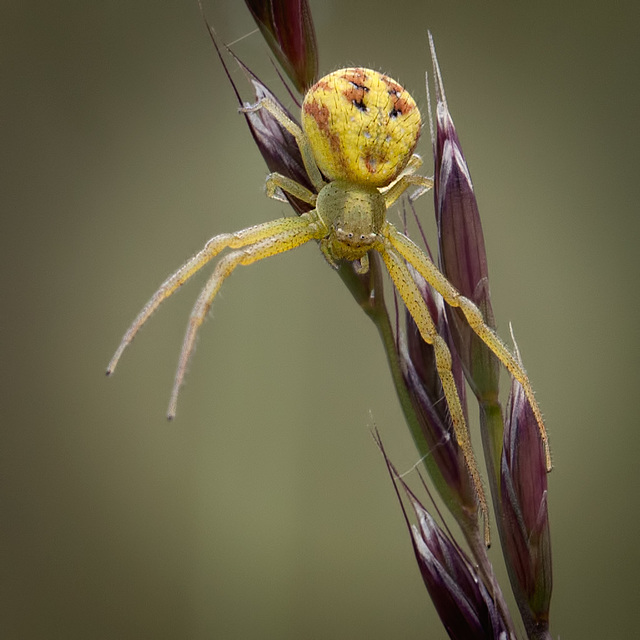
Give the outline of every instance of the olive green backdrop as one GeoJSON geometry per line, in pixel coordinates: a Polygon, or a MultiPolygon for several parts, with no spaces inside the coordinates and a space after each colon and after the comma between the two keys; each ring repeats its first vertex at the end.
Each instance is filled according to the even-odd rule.
{"type": "MultiPolygon", "coordinates": [[[[226,285],[201,335],[174,424],[163,419],[182,335],[202,277],[164,305],[125,355],[113,380],[105,380],[104,368],[128,324],[159,283],[211,236],[284,215],[288,208],[263,196],[264,171],[202,23],[196,1],[4,2],[0,29],[2,278],[0,393],[0,626],[3,639],[446,638],[423,586],[391,484],[369,431],[376,424],[398,468],[408,470],[417,459],[399,410],[376,332],[313,245],[237,272],[226,285]]],[[[494,306],[503,338],[512,324],[548,424],[555,464],[549,483],[554,562],[553,635],[564,638],[626,638],[637,628],[638,518],[638,154],[638,14],[634,3],[448,3],[313,1],[323,73],[352,63],[384,70],[407,86],[425,108],[424,71],[430,69],[426,29],[434,33],[449,100],[477,190],[487,241],[494,306]]],[[[255,28],[242,2],[210,0],[206,9],[224,41],[237,40],[255,28]]],[[[277,82],[262,40],[253,33],[235,49],[267,82],[277,82]]],[[[433,204],[428,196],[418,207],[432,236],[433,204]]],[[[420,150],[429,159],[427,135],[420,150]]]]}

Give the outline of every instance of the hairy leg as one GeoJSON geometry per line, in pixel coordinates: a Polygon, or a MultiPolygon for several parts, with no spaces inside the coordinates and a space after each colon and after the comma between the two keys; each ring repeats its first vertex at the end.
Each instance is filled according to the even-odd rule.
{"type": "Polygon", "coordinates": [[[197,332],[204,320],[222,284],[238,265],[248,265],[268,257],[291,250],[313,239],[320,239],[324,234],[323,226],[314,223],[307,213],[298,218],[286,219],[292,222],[286,229],[262,239],[254,244],[230,253],[221,258],[194,305],[189,321],[180,356],[168,410],[168,419],[175,417],[178,396],[195,343],[197,332]]]}
{"type": "Polygon", "coordinates": [[[486,324],[478,307],[469,299],[461,295],[439,270],[427,255],[413,242],[389,223],[386,223],[384,233],[389,242],[400,255],[419,272],[432,287],[442,295],[446,303],[453,307],[459,307],[463,312],[470,326],[474,331],[485,343],[504,365],[511,374],[522,386],[536,419],[544,449],[547,470],[550,471],[552,467],[548,439],[541,412],[535,399],[534,392],[525,370],[518,360],[494,331],[486,324]]]}
{"type": "Polygon", "coordinates": [[[433,345],[436,359],[436,364],[450,413],[457,442],[461,449],[475,489],[483,516],[485,542],[488,546],[490,542],[489,519],[487,502],[471,444],[467,425],[452,371],[452,363],[450,351],[445,341],[438,333],[425,302],[404,260],[388,242],[377,248],[383,259],[395,286],[416,323],[422,337],[428,343],[433,345]]]}
{"type": "Polygon", "coordinates": [[[286,198],[277,195],[278,188],[303,201],[315,207],[317,199],[317,195],[313,193],[294,180],[276,172],[267,175],[265,186],[267,197],[282,201],[287,202],[286,198]]]}
{"type": "Polygon", "coordinates": [[[143,325],[164,300],[170,296],[191,277],[224,249],[229,248],[235,249],[254,244],[265,239],[286,235],[291,231],[315,224],[316,220],[315,210],[299,217],[293,218],[283,218],[251,227],[235,233],[218,235],[209,240],[203,249],[194,256],[164,282],[140,312],[124,336],[119,346],[107,367],[107,375],[113,373],[124,350],[129,345],[143,325]]]}

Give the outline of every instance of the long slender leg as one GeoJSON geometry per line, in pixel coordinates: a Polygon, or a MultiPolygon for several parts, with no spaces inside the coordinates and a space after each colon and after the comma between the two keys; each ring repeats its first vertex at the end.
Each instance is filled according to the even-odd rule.
{"type": "Polygon", "coordinates": [[[452,371],[452,363],[451,354],[445,341],[438,333],[424,300],[403,259],[387,242],[377,248],[383,259],[391,277],[407,308],[415,321],[423,339],[434,347],[436,365],[450,413],[457,442],[461,449],[475,489],[483,516],[485,541],[488,547],[490,542],[489,521],[487,502],[471,444],[467,425],[452,371]]]}
{"type": "Polygon", "coordinates": [[[241,111],[247,113],[255,112],[262,108],[269,112],[278,122],[285,129],[294,137],[302,155],[303,162],[308,175],[317,191],[320,191],[325,184],[325,182],[315,161],[312,150],[306,137],[301,127],[288,116],[277,103],[270,99],[265,97],[254,104],[243,107],[241,111]]]}
{"type": "Polygon", "coordinates": [[[292,223],[287,229],[244,248],[230,253],[221,258],[194,305],[189,321],[180,356],[168,410],[168,419],[175,418],[178,394],[184,378],[189,360],[194,348],[197,332],[203,321],[225,279],[229,276],[238,265],[248,265],[268,257],[291,250],[313,239],[320,239],[327,233],[323,225],[310,222],[302,217],[290,219],[292,223]]]}
{"type": "Polygon", "coordinates": [[[140,312],[124,336],[119,346],[107,367],[107,375],[113,373],[124,350],[132,341],[141,327],[164,300],[170,296],[192,276],[225,248],[235,249],[254,244],[262,240],[315,224],[317,217],[314,210],[299,217],[293,218],[283,218],[251,227],[231,234],[221,234],[210,239],[202,250],[194,256],[164,282],[140,312]]]}
{"type": "Polygon", "coordinates": [[[447,304],[453,307],[459,307],[463,312],[471,328],[485,343],[504,365],[514,378],[522,385],[524,392],[535,415],[544,449],[547,470],[550,471],[552,467],[548,438],[541,412],[535,398],[534,392],[525,370],[517,359],[493,330],[485,323],[481,312],[473,302],[460,294],[438,269],[425,253],[413,242],[389,223],[386,223],[383,233],[400,255],[420,273],[431,286],[442,295],[447,304]]]}

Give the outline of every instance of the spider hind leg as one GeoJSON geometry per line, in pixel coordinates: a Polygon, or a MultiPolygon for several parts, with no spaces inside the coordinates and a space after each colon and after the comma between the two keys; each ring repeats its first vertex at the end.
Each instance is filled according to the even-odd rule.
{"type": "Polygon", "coordinates": [[[427,255],[412,241],[388,222],[385,228],[385,236],[390,244],[408,263],[412,265],[443,298],[450,307],[458,307],[462,310],[469,325],[501,362],[515,379],[521,384],[537,421],[541,440],[544,448],[546,468],[549,472],[552,468],[548,438],[540,409],[535,398],[534,392],[525,370],[519,360],[515,357],[493,329],[486,324],[481,312],[473,302],[460,294],[439,270],[427,255]]]}
{"type": "Polygon", "coordinates": [[[394,284],[416,324],[423,339],[434,347],[437,368],[450,414],[457,442],[461,450],[474,487],[484,522],[484,536],[486,546],[490,545],[489,515],[487,501],[471,443],[467,423],[453,375],[451,354],[445,341],[439,334],[424,300],[403,258],[388,240],[376,248],[381,255],[394,284]]]}

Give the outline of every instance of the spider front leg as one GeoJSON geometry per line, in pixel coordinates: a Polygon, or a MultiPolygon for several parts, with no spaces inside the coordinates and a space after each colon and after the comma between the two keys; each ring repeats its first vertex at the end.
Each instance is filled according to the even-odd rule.
{"type": "Polygon", "coordinates": [[[484,534],[486,546],[490,545],[489,515],[486,498],[470,440],[468,428],[453,375],[451,354],[445,341],[439,334],[424,300],[404,260],[387,241],[376,247],[381,255],[394,284],[416,324],[423,339],[434,347],[437,368],[451,417],[457,442],[461,449],[474,486],[484,521],[484,534]]]}
{"type": "Polygon", "coordinates": [[[265,97],[254,104],[250,105],[246,105],[239,110],[245,113],[252,113],[264,109],[277,120],[279,124],[293,136],[301,153],[305,169],[315,188],[319,192],[325,184],[324,180],[315,160],[313,152],[307,137],[299,125],[288,116],[280,106],[272,99],[265,97]]]}
{"type": "Polygon", "coordinates": [[[267,197],[284,202],[288,202],[287,199],[278,194],[278,189],[284,191],[315,208],[317,196],[302,185],[294,180],[274,171],[268,175],[265,182],[265,188],[267,197]]]}
{"type": "Polygon", "coordinates": [[[552,470],[552,465],[547,435],[541,412],[535,398],[532,386],[522,365],[498,336],[485,322],[481,312],[473,302],[459,293],[455,288],[437,268],[427,255],[413,242],[389,223],[386,223],[384,235],[399,254],[420,273],[433,288],[440,293],[447,304],[461,309],[469,325],[503,364],[514,378],[520,383],[535,416],[538,426],[541,440],[543,444],[547,471],[552,470]]]}
{"type": "Polygon", "coordinates": [[[107,368],[106,375],[111,375],[114,371],[124,350],[132,341],[140,329],[162,302],[172,294],[225,248],[239,249],[245,246],[254,244],[268,238],[278,237],[279,234],[286,234],[288,230],[299,227],[299,219],[307,219],[302,216],[298,218],[285,218],[253,226],[238,232],[230,234],[221,234],[210,239],[202,250],[193,257],[163,283],[137,316],[121,341],[107,368]]]}
{"type": "Polygon", "coordinates": [[[272,233],[249,246],[230,253],[221,258],[194,305],[189,321],[180,356],[170,400],[167,417],[172,420],[175,416],[178,396],[195,343],[197,332],[204,320],[223,282],[238,265],[248,265],[268,257],[291,250],[314,239],[319,240],[327,234],[326,226],[319,219],[315,210],[295,218],[286,218],[279,221],[272,229],[272,233]]]}

